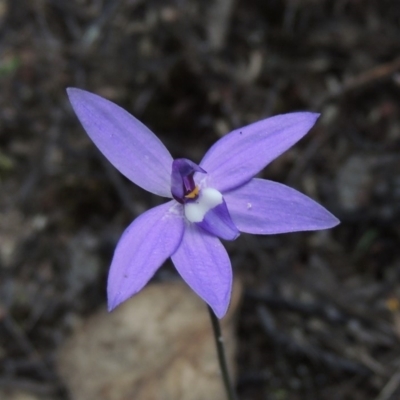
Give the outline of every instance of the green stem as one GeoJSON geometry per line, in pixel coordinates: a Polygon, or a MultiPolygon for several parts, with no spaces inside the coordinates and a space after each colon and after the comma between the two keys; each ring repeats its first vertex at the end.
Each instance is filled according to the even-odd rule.
{"type": "Polygon", "coordinates": [[[232,384],[228,371],[223,340],[220,324],[218,319],[215,315],[212,309],[208,305],[208,308],[212,324],[213,330],[217,351],[220,368],[228,400],[238,400],[232,384]]]}

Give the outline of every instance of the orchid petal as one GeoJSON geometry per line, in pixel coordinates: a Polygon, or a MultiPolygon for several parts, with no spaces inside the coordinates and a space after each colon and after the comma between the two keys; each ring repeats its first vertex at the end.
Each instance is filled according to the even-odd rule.
{"type": "Polygon", "coordinates": [[[150,192],[165,197],[171,197],[171,171],[173,158],[162,143],[148,128],[122,108],[111,102],[101,97],[83,90],[70,87],[67,91],[73,108],[85,130],[97,147],[103,154],[120,172],[137,185],[150,192]]]}
{"type": "Polygon", "coordinates": [[[182,207],[173,201],[164,204],[151,209],[136,218],[123,234],[116,248],[110,269],[108,280],[108,302],[110,311],[142,289],[156,271],[178,247],[182,239],[184,228],[184,221],[182,213],[182,207]]]}
{"type": "Polygon", "coordinates": [[[224,194],[228,209],[233,221],[240,231],[255,234],[273,234],[299,231],[318,230],[332,228],[338,224],[339,220],[323,207],[305,195],[291,188],[279,183],[261,179],[253,179],[241,187],[224,194]]]}
{"type": "Polygon", "coordinates": [[[226,313],[230,301],[232,286],[232,270],[230,261],[226,251],[219,239],[205,232],[194,224],[189,224],[186,228],[182,241],[178,249],[171,257],[176,268],[182,277],[191,288],[196,293],[211,307],[218,318],[222,318],[226,313]]]}
{"type": "Polygon", "coordinates": [[[268,164],[292,146],[306,134],[316,122],[319,114],[304,112],[298,112],[275,116],[233,131],[222,138],[212,146],[200,163],[200,167],[207,171],[209,175],[209,181],[208,185],[222,192],[233,189],[247,182],[268,164]]]}

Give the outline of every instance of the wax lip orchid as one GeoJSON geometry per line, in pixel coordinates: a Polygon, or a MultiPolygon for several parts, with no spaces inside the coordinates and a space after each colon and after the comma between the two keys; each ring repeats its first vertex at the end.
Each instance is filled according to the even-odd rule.
{"type": "Polygon", "coordinates": [[[169,257],[184,280],[213,310],[220,319],[225,315],[230,301],[232,285],[232,270],[229,257],[219,239],[235,240],[241,232],[256,234],[273,234],[298,231],[319,230],[333,227],[340,222],[324,208],[303,194],[282,184],[254,177],[259,171],[303,137],[317,121],[318,113],[299,112],[275,116],[233,131],[222,138],[213,145],[198,165],[184,158],[174,160],[160,140],[143,124],[119,106],[97,95],[71,87],[67,91],[74,110],[87,133],[106,158],[124,175],[134,183],[148,191],[172,200],[147,211],[135,219],[123,234],[116,248],[108,278],[108,302],[110,311],[141,290],[159,268],[169,257]]]}

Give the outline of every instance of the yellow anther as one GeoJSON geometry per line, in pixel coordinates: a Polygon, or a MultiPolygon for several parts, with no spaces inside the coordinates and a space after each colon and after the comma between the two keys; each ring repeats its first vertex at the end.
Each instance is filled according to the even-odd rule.
{"type": "Polygon", "coordinates": [[[185,198],[193,199],[197,197],[199,193],[199,188],[196,186],[191,192],[186,195],[185,194],[185,198]]]}

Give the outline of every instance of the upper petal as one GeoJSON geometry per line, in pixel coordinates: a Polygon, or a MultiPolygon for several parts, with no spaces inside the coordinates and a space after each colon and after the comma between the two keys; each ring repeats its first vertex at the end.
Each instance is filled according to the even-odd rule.
{"type": "Polygon", "coordinates": [[[123,234],[117,246],[109,272],[107,289],[109,310],[113,309],[143,288],[156,271],[177,248],[181,241],[184,229],[184,222],[182,214],[182,207],[173,201],[164,204],[151,209],[136,218],[123,234]]]}
{"type": "Polygon", "coordinates": [[[226,251],[219,239],[209,234],[193,224],[189,224],[186,228],[182,241],[178,249],[171,257],[176,268],[182,277],[187,283],[213,310],[218,318],[222,318],[226,313],[230,301],[232,288],[232,270],[230,260],[226,251]]]}
{"type": "Polygon", "coordinates": [[[122,108],[111,102],[97,95],[75,88],[68,88],[67,92],[73,108],[84,128],[92,140],[108,160],[124,175],[133,182],[144,189],[155,194],[166,197],[171,197],[171,171],[173,158],[162,143],[148,128],[122,108]]]}
{"type": "Polygon", "coordinates": [[[238,187],[248,181],[273,160],[293,145],[306,134],[315,123],[320,114],[305,112],[299,112],[275,116],[233,131],[222,138],[212,146],[199,165],[209,173],[209,186],[213,187],[222,192],[238,187]]]}
{"type": "Polygon", "coordinates": [[[338,224],[339,220],[323,207],[305,195],[291,188],[279,183],[261,179],[253,179],[241,187],[226,193],[224,195],[231,217],[233,221],[240,231],[255,234],[273,234],[299,231],[318,230],[332,228],[338,224]]]}

